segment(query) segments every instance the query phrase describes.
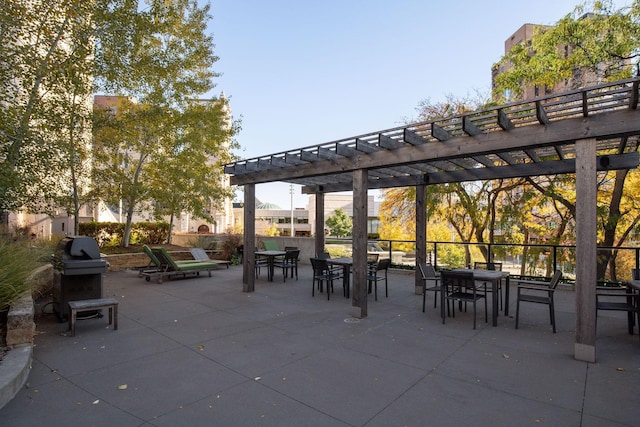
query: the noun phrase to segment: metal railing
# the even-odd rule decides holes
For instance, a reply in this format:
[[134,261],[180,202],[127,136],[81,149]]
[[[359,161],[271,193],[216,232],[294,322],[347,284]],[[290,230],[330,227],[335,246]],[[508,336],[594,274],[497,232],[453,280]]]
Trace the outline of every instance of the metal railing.
[[[501,262],[504,269],[519,277],[538,278],[550,277],[557,268],[563,272],[564,281],[569,283],[575,280],[576,251],[575,246],[567,245],[538,244],[486,243],[476,243],[427,241],[427,261],[439,269],[473,266],[475,262]],[[631,269],[640,267],[640,247],[597,247],[599,283],[616,283],[631,279]],[[369,240],[368,252],[378,252],[383,257],[391,258],[393,267],[401,268],[415,268],[415,241],[397,240]],[[327,249],[337,255],[351,256],[352,251],[352,243],[350,239],[341,239],[327,238],[326,243]]]

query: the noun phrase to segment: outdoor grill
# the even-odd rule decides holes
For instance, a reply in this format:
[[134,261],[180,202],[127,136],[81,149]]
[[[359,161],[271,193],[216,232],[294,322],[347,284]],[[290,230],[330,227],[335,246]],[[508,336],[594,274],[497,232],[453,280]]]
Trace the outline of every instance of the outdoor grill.
[[61,240],[57,247],[54,257],[54,285],[53,289],[54,309],[60,321],[65,321],[69,314],[68,301],[73,301],[102,298],[102,274],[107,270],[107,262],[101,258],[99,248],[95,239],[85,236],[80,237],[68,237]]

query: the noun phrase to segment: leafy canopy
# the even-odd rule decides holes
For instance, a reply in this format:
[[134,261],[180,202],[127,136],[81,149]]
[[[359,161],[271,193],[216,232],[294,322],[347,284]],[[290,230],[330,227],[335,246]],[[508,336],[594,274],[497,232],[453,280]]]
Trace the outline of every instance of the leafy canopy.
[[351,219],[343,209],[336,209],[333,215],[329,216],[326,220],[325,224],[329,228],[331,235],[338,237],[345,237],[350,235],[352,231],[353,224]]

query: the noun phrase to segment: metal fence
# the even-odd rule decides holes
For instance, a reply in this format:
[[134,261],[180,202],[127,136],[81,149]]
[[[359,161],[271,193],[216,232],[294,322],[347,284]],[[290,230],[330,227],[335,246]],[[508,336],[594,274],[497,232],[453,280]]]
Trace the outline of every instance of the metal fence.
[[[550,277],[555,269],[559,269],[563,272],[564,282],[572,282],[575,278],[576,253],[575,246],[543,244],[479,243],[445,242],[428,241],[427,246],[427,261],[439,269],[454,268],[473,266],[475,262],[501,262],[504,270],[509,270],[513,276],[536,278]],[[631,269],[640,267],[640,247],[598,247],[597,251],[599,267],[598,271],[599,283],[615,283],[631,279]],[[393,267],[401,268],[415,268],[415,241],[393,240],[370,240],[367,248],[369,253],[379,253],[381,257],[391,258]],[[352,252],[352,241],[348,239],[326,239],[327,250],[335,256],[350,256]]]

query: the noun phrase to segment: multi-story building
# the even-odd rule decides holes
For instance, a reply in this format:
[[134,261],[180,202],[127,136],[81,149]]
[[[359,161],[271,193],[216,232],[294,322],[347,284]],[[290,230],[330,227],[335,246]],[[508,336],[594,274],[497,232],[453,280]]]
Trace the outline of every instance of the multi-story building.
[[[546,28],[552,28],[549,26],[528,23],[523,25],[517,30],[510,37],[505,40],[504,47],[504,53],[506,54],[515,46],[522,43],[531,44],[531,40],[535,33]],[[523,88],[522,99],[528,99],[546,95],[552,92],[553,88],[534,86]],[[510,64],[507,62],[502,62],[492,66],[492,88],[495,88],[495,80],[497,76],[510,69]],[[503,97],[507,100],[512,100],[513,97],[511,93],[505,93]]]
[[[552,87],[534,85],[523,88],[522,96],[517,99],[510,93],[503,94],[506,101],[524,100],[546,95],[565,92],[577,88],[601,83],[599,74],[594,71],[576,69],[573,73],[572,77],[557,83]],[[540,31],[544,31],[554,27],[545,25],[527,23],[523,25],[505,40],[504,49],[505,56],[514,46],[524,43],[531,47],[531,41],[534,35]],[[492,66],[492,88],[495,88],[495,81],[497,76],[510,69],[510,65],[508,62],[501,62]],[[631,66],[631,60],[624,60],[620,63],[610,64],[602,64],[599,68],[599,73],[610,68],[616,69],[622,66]],[[558,53],[566,58],[572,55],[575,46],[569,45],[558,45]],[[594,17],[593,13],[588,13],[579,18],[581,20],[590,19]],[[536,53],[531,49],[530,56]]]
[[[291,236],[291,225],[293,219],[293,235],[298,237],[311,236],[315,228],[315,195],[310,195],[306,208],[297,208],[292,210],[282,209],[278,206],[270,203],[263,203],[256,201],[255,227],[257,235],[265,235],[267,231],[275,227],[279,236]],[[325,194],[324,199],[324,218],[328,218],[338,209],[342,209],[349,217],[353,217],[353,201],[351,195],[335,194]],[[369,214],[368,229],[368,234],[377,234],[380,222],[378,216],[379,202],[376,202],[373,196],[368,196],[368,210]],[[234,203],[234,210],[235,225],[237,229],[243,228],[243,203]]]
[[[353,198],[351,194],[326,194],[324,197],[324,217],[325,219],[334,214],[337,209],[342,209],[351,218],[353,218]],[[377,234],[380,223],[378,211],[379,209],[379,202],[376,202],[374,196],[368,196],[367,205],[368,218],[367,223],[367,233],[370,235]],[[313,231],[315,228],[315,220],[316,216],[315,201],[315,195],[310,195],[307,207],[309,214],[309,221]]]
[[[274,231],[274,226],[276,235],[285,236],[307,237],[311,236],[311,228],[309,222],[309,214],[307,210],[302,208],[288,209],[282,209],[277,205],[270,203],[262,203],[256,200],[255,233],[258,235],[265,235]],[[239,229],[243,228],[244,212],[244,203],[234,203],[233,207],[234,211],[234,228]]]

